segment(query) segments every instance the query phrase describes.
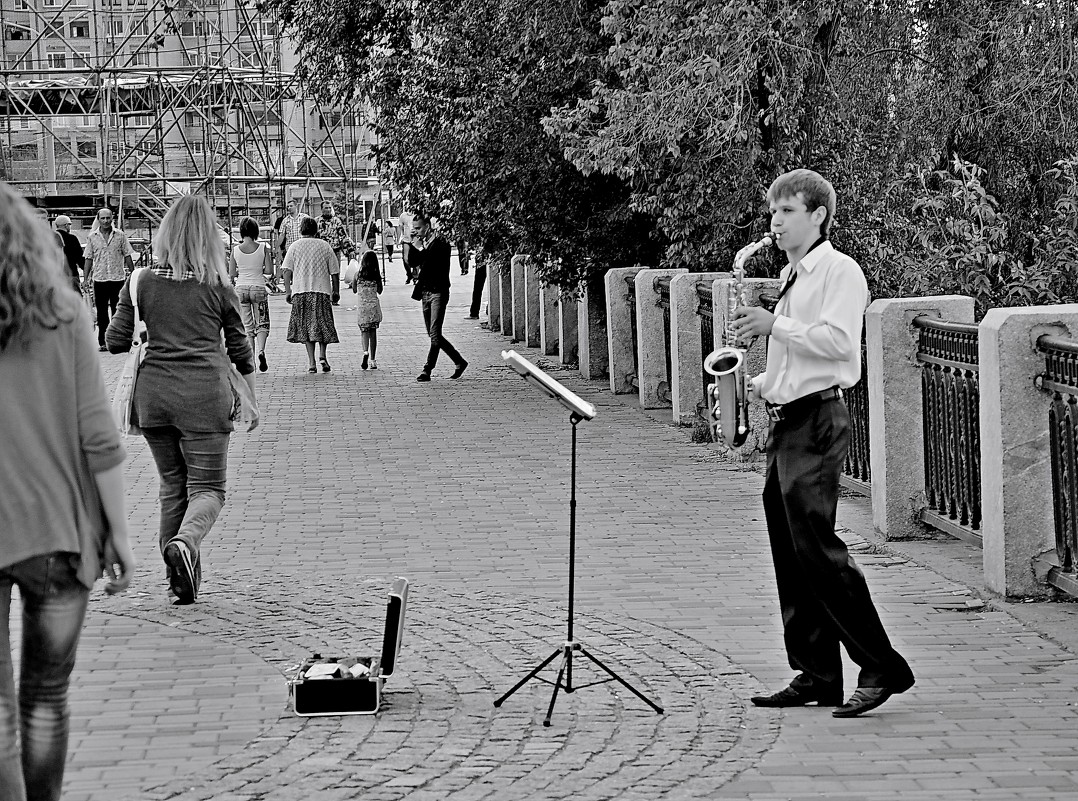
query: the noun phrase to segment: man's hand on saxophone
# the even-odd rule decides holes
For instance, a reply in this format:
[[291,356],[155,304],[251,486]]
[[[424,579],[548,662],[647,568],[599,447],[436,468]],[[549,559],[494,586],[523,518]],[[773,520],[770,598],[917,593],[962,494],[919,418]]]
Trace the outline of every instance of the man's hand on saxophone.
[[747,341],[754,337],[770,335],[774,324],[775,315],[764,308],[757,306],[740,306],[735,310],[732,325],[734,333],[741,341]]

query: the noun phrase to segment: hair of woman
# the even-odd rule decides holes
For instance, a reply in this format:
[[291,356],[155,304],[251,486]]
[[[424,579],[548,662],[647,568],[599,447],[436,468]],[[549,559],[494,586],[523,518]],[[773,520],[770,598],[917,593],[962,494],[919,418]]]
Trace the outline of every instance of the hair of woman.
[[361,260],[359,276],[359,280],[377,281],[381,279],[380,270],[376,254],[372,251],[368,250],[362,255]]
[[305,217],[301,220],[299,232],[300,232],[301,236],[310,237],[318,236],[318,225],[316,220],[311,217]]
[[63,274],[62,254],[55,236],[26,200],[5,183],[0,182],[0,351],[4,351],[14,340],[28,344],[35,333],[43,329],[56,329],[60,323],[73,320],[77,312],[78,301]]
[[256,220],[249,216],[245,216],[239,223],[239,232],[241,236],[254,240],[258,239],[260,229]]
[[228,284],[230,280],[226,269],[224,249],[215,217],[209,203],[203,196],[187,195],[177,199],[165,214],[154,240],[155,256],[160,264],[171,268],[174,278],[181,279],[186,269],[191,269],[198,281],[204,284]]

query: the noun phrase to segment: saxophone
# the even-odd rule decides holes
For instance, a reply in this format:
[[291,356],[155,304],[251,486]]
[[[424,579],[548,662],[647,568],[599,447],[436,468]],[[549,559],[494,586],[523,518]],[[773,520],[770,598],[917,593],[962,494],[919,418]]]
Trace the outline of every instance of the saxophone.
[[733,283],[728,298],[721,347],[711,352],[704,360],[704,370],[715,378],[708,389],[706,401],[708,423],[713,442],[721,441],[730,448],[740,447],[745,441],[750,430],[748,380],[745,363],[747,350],[752,343],[742,343],[733,331],[733,316],[735,309],[746,304],[744,281],[744,265],[758,250],[773,245],[773,238],[769,235],[739,250],[735,256],[733,270]]

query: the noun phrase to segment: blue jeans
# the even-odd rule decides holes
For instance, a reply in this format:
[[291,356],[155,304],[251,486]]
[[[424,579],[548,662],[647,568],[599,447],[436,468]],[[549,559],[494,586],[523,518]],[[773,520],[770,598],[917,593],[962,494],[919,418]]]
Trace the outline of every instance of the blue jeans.
[[229,432],[183,432],[172,426],[143,428],[143,433],[159,471],[161,515],[159,533],[159,548],[162,553],[170,540],[183,540],[196,558],[202,541],[216,520],[223,506],[225,495]]
[[[89,590],[78,581],[70,554],[55,553],[28,559],[0,570],[0,634],[6,647],[0,648],[0,797],[7,801],[54,801],[60,798],[68,741],[69,714],[67,700],[68,687],[89,597]],[[10,642],[10,616],[12,587],[18,585],[23,604],[20,685],[16,696]],[[21,750],[16,740],[16,730],[21,734]]]
[[449,292],[434,292],[424,291],[422,301],[422,309],[425,327],[430,339],[430,346],[423,372],[430,374],[434,371],[440,351],[444,351],[449,358],[458,366],[464,362],[456,348],[442,335],[442,327],[449,300]]

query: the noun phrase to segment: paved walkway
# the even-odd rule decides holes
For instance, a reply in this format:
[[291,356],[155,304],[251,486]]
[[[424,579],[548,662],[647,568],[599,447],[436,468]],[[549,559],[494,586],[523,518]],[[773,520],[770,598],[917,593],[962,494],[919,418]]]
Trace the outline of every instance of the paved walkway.
[[[283,342],[288,306],[273,297],[269,372],[258,379],[265,421],[257,432],[232,439],[229,501],[205,547],[203,593],[194,607],[169,607],[156,542],[156,473],[144,443],[132,439],[126,468],[131,519],[142,567],[129,594],[92,600],[73,693],[74,718],[67,798],[74,801],[182,799],[186,801],[577,799],[1078,799],[1078,658],[1038,630],[1036,612],[979,600],[965,583],[977,556],[956,542],[920,543],[905,551],[874,546],[864,501],[844,499],[841,520],[893,638],[917,671],[918,686],[863,719],[837,721],[825,710],[768,711],[748,706],[747,695],[788,681],[757,475],[725,463],[687,434],[569,371],[556,376],[599,407],[595,421],[581,424],[576,633],[586,646],[667,710],[661,717],[614,683],[559,697],[550,729],[541,725],[551,688],[533,681],[496,710],[491,702],[565,639],[569,430],[566,415],[501,365],[506,339],[465,318],[471,278],[457,278],[445,332],[472,363],[461,381],[447,381],[451,365],[441,364],[430,385],[414,382],[425,351],[419,305],[409,299],[397,261],[386,290],[377,371],[362,370],[348,292],[337,315],[342,344],[330,349],[331,374],[307,375],[303,348]],[[400,665],[378,717],[298,718],[288,708],[285,673],[308,653],[370,653],[378,648],[386,591],[399,574],[413,583]],[[1033,605],[1073,632],[1073,606]],[[581,661],[576,682],[602,678]],[[123,358],[104,356],[108,374],[115,377]],[[551,361],[517,345],[517,349],[553,370]]]

